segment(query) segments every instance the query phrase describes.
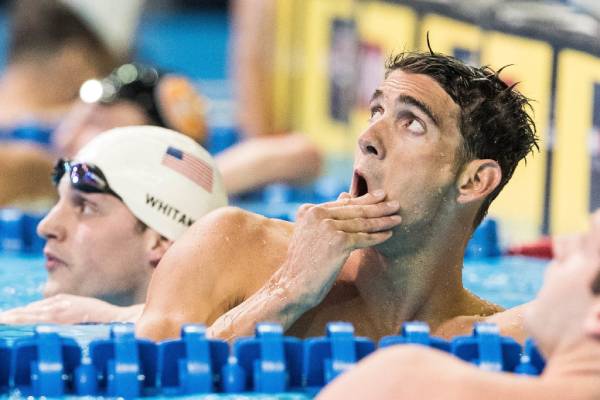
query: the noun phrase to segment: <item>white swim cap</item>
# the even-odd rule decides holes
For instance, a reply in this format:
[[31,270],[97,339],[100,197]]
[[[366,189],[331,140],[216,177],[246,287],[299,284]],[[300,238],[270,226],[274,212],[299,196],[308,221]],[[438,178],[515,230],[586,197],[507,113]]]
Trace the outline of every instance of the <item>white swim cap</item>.
[[128,126],[109,130],[96,137],[80,150],[73,161],[92,164],[98,167],[104,175],[110,188],[119,195],[130,210],[138,219],[170,240],[175,240],[195,221],[212,210],[227,205],[227,198],[220,175],[214,161],[208,152],[193,140],[186,136],[169,129],[152,126]]

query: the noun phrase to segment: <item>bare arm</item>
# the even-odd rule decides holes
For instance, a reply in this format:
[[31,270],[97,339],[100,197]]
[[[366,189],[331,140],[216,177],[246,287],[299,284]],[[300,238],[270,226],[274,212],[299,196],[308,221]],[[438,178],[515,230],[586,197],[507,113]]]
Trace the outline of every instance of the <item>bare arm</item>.
[[304,134],[289,134],[249,139],[234,146],[215,157],[220,171],[221,171],[226,189],[229,194],[235,194],[253,189],[270,183],[279,182],[299,184],[309,182],[319,175],[322,161],[320,153],[316,147]]
[[120,307],[95,298],[64,294],[60,294],[25,306],[5,311],[0,314],[0,324],[25,324],[48,323],[68,324],[85,323],[135,322],[141,314],[144,305],[140,304],[124,307]]
[[528,336],[524,326],[524,313],[526,313],[528,308],[531,307],[532,301],[512,308],[502,312],[493,315],[484,319],[488,322],[497,324],[500,329],[502,335],[513,337],[513,338],[521,343],[524,343]]

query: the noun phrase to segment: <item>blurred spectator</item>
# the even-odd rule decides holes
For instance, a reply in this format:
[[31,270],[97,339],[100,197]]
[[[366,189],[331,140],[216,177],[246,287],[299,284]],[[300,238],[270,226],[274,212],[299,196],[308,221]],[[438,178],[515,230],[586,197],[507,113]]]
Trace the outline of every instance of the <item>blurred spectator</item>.
[[238,121],[241,133],[249,137],[254,137],[274,133],[275,125],[272,110],[272,88],[273,62],[275,51],[274,37],[275,33],[275,20],[276,2],[272,0],[233,0],[231,4],[232,16],[232,50],[231,58],[232,72],[237,99]]
[[20,142],[1,143],[0,148],[0,192],[0,206],[11,205],[18,206],[23,209],[34,210],[46,210],[53,204],[56,198],[56,191],[49,178],[49,174],[54,164],[54,160],[52,156],[41,148],[32,144]]
[[87,79],[104,75],[118,64],[118,58],[123,54],[109,45],[88,22],[90,19],[83,18],[79,12],[83,9],[74,1],[42,0],[20,0],[13,3],[9,16],[10,20],[9,44],[7,66],[0,80],[0,106],[3,111],[0,115],[0,128],[7,130],[19,125],[34,123],[53,126],[77,98],[80,85]]
[[[145,124],[174,128],[202,143],[206,137],[206,126],[204,122],[204,102],[191,83],[184,77],[172,74],[164,74],[152,67],[135,64],[125,64],[117,69],[105,79],[85,82],[81,90],[81,100],[65,118],[56,131],[54,143],[61,155],[71,156],[90,140],[102,131],[115,127]],[[317,149],[303,134],[290,134],[246,139],[216,156],[217,164],[222,174],[226,189],[230,195],[250,190],[273,182],[304,183],[319,175],[321,159]]]
[[[78,98],[79,89],[82,83],[91,78],[102,76],[119,64],[119,60],[126,57],[142,4],[142,0],[130,0],[118,6],[115,0],[96,2],[80,0],[21,0],[12,2],[9,14],[10,26],[7,65],[0,78],[0,140],[22,139],[18,132],[31,133],[36,141],[47,142],[51,131]],[[0,182],[0,207],[10,205],[28,208],[32,206],[44,208],[55,201],[55,193],[48,179],[51,170],[53,157],[45,150],[28,143],[16,142],[12,143],[2,142],[0,149],[1,166],[3,173]]]

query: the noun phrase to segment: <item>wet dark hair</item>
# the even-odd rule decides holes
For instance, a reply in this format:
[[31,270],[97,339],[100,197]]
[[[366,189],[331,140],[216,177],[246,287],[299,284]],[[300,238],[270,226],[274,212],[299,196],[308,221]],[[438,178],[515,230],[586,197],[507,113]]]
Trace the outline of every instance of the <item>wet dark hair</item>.
[[501,181],[498,186],[484,201],[474,221],[474,228],[478,226],[487,213],[489,206],[512,176],[518,163],[534,150],[539,148],[537,143],[538,139],[534,122],[526,109],[532,110],[529,100],[514,88],[516,84],[510,86],[501,80],[499,75],[503,68],[496,71],[487,66],[479,67],[470,66],[453,57],[433,52],[430,47],[429,53],[415,52],[405,52],[391,56],[386,64],[386,76],[394,70],[401,70],[409,73],[424,74],[434,79],[446,92],[460,108],[458,126],[463,138],[463,144],[459,150],[459,159],[461,163],[476,159],[492,159],[499,163],[502,173]]
[[10,17],[10,34],[8,50],[8,59],[10,63],[29,57],[43,58],[56,53],[68,44],[78,44],[89,50],[89,55],[93,56],[98,68],[102,71],[108,72],[116,63],[115,57],[94,32],[88,27],[86,23],[67,6],[57,0],[14,0],[11,6]]
[[[151,124],[163,127],[168,127],[159,109],[157,102],[155,91],[161,79],[166,73],[156,68],[138,63],[129,63],[121,66],[112,71],[102,82],[104,92],[99,100],[100,103],[108,105],[121,101],[128,101],[134,103],[142,109],[150,121]],[[127,73],[120,72],[126,69]]]

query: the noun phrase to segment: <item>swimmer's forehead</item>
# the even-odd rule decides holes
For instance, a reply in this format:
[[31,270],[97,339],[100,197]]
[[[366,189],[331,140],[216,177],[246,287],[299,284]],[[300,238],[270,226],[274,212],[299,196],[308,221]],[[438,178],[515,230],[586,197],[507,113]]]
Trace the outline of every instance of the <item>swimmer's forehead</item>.
[[452,99],[435,79],[425,74],[415,74],[398,69],[390,72],[385,79],[378,87],[373,94],[372,101],[376,101],[382,99],[386,101],[398,101],[403,102],[406,98],[406,96],[411,97],[428,107],[437,120],[441,121],[447,118],[456,119],[459,114],[460,108]]

